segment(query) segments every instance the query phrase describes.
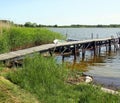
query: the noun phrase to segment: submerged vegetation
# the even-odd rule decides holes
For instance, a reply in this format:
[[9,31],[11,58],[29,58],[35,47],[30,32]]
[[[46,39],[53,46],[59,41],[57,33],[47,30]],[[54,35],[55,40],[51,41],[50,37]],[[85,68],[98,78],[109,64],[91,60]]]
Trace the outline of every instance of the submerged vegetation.
[[28,91],[33,94],[38,98],[40,102],[49,103],[119,103],[120,100],[119,95],[115,95],[105,93],[100,90],[100,87],[95,87],[91,85],[82,83],[79,85],[71,85],[66,83],[66,79],[68,78],[68,74],[70,73],[70,70],[66,69],[65,68],[63,65],[58,65],[53,58],[45,58],[39,55],[34,55],[36,56],[31,58],[27,58],[24,60],[24,64],[23,67],[13,71],[7,74],[6,78],[18,85],[22,88]]

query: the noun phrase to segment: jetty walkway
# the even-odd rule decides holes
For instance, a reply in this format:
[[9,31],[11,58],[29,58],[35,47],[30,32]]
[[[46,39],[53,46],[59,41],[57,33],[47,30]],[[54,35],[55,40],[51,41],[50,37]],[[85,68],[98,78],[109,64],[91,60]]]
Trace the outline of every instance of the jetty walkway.
[[87,49],[91,49],[93,50],[95,55],[96,55],[96,48],[99,48],[99,54],[101,50],[101,46],[105,46],[108,47],[108,51],[111,51],[111,45],[115,45],[116,41],[118,42],[116,43],[120,45],[120,38],[105,38],[103,39],[92,39],[88,40],[76,41],[65,42],[59,43],[53,44],[55,43],[50,44],[46,44],[34,47],[24,49],[16,51],[8,52],[9,53],[0,54],[0,61],[4,61],[13,60],[23,57],[30,54],[37,53],[41,53],[49,51],[50,54],[52,55],[53,50],[62,49],[60,48],[65,48],[72,49],[75,57],[76,55],[76,50],[81,49],[82,51],[82,55],[84,58],[86,48]]

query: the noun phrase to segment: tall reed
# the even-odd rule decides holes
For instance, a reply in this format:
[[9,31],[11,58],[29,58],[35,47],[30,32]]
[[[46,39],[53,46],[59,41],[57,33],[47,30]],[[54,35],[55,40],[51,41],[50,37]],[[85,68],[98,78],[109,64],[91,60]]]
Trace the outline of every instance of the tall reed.
[[2,50],[0,50],[0,54],[1,53],[9,51],[12,51],[26,48],[39,45],[48,43],[52,43],[55,38],[61,39],[65,38],[63,36],[58,33],[54,32],[51,31],[45,28],[33,28],[17,27],[12,27],[9,29],[4,28],[2,31],[2,34],[0,35],[2,39],[0,39],[0,43]]

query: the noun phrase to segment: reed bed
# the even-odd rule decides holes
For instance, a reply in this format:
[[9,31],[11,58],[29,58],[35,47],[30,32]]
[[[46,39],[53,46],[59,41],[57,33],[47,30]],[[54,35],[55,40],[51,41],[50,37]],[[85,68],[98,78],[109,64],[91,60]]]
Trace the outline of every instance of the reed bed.
[[3,23],[5,22],[0,21],[0,34],[1,36],[5,28],[6,29],[10,29],[12,25],[10,22]]
[[0,36],[0,44],[1,50],[0,48],[0,53],[11,51],[22,49],[30,47],[37,46],[43,44],[52,43],[55,38],[59,39],[63,39],[64,37],[58,33],[54,32],[51,31],[45,28],[33,28],[17,27],[12,27],[9,29],[5,29],[7,28],[2,29],[2,34]]

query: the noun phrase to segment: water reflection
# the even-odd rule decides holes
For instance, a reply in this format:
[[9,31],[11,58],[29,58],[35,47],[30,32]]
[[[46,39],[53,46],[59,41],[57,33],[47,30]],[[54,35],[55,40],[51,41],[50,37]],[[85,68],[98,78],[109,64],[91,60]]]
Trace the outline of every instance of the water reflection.
[[95,64],[100,64],[99,66],[97,65],[87,67],[89,68],[89,71],[85,72],[88,76],[89,75],[93,76],[94,80],[94,82],[99,83],[97,84],[101,84],[105,86],[115,88],[120,89],[120,51],[118,51],[115,53],[116,52],[111,52],[111,53],[104,56],[103,58],[103,62],[95,62]]
[[[84,59],[83,60],[81,56],[77,56],[77,58],[78,59],[74,60],[74,56],[72,55],[70,55],[64,58],[64,63],[66,63],[67,67],[70,69],[74,69],[82,71],[87,71],[91,68],[88,67],[93,66],[105,66],[104,62],[105,63],[108,62],[109,63],[113,61],[111,60],[115,58],[113,57],[117,54],[113,52],[108,53],[104,52],[106,53],[101,53],[101,55],[99,56],[88,55],[90,54],[90,50],[86,55]],[[60,61],[60,56],[58,57],[59,59],[59,63]]]
[[[91,52],[89,51],[87,51],[86,55],[84,59],[85,60],[82,60],[81,55],[76,57],[78,58],[75,60],[74,61],[74,56],[72,55],[68,56],[70,57],[65,57],[64,63],[66,63],[67,67],[70,69],[74,69],[84,72],[85,74],[93,76],[94,80],[95,83],[102,84],[102,85],[111,87],[118,88],[120,89],[120,51],[114,52],[115,51],[109,52],[103,52],[99,55],[101,56],[93,56]],[[60,56],[59,59],[60,61]]]

